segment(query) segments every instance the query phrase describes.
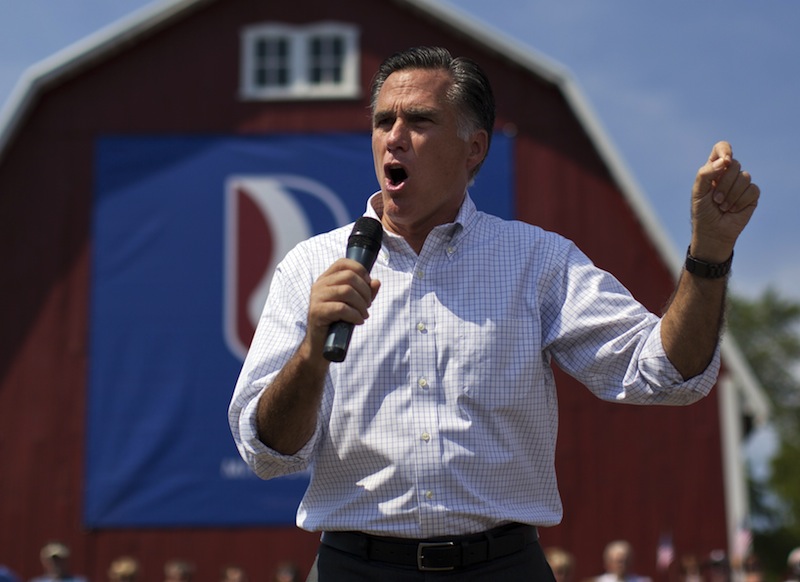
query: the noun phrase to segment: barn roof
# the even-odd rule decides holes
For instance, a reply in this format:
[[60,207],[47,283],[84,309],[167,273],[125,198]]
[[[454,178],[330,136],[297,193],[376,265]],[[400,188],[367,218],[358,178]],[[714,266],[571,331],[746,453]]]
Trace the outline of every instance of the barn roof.
[[[590,138],[613,178],[666,264],[677,273],[681,268],[683,256],[674,246],[632,173],[619,153],[574,77],[565,67],[528,46],[439,0],[390,0],[435,22],[440,26],[469,39],[483,50],[526,70],[541,79],[557,87]],[[147,5],[35,64],[25,71],[0,112],[0,161],[5,156],[17,131],[21,128],[37,99],[49,89],[138,42],[214,0],[161,0]],[[764,422],[769,415],[769,404],[759,384],[730,334],[726,334],[722,346],[724,360],[740,395],[744,412],[754,417],[757,423]]]

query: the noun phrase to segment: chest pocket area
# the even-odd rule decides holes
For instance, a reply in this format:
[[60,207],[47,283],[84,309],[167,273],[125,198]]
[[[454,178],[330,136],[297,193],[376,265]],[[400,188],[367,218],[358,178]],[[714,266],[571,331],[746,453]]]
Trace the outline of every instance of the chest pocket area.
[[457,351],[456,382],[460,384],[461,393],[459,399],[464,404],[472,404],[489,410],[515,407],[531,396],[536,371],[542,366],[540,331],[532,319],[506,319],[497,321],[488,319],[480,322],[460,321],[459,347]]

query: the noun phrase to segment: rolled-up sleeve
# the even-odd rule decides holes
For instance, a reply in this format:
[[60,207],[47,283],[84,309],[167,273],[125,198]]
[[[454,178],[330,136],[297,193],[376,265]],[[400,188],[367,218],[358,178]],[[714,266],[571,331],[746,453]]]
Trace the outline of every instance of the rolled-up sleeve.
[[309,466],[312,454],[320,432],[319,423],[314,434],[305,446],[293,455],[284,455],[266,446],[258,437],[257,424],[257,409],[260,396],[268,387],[259,391],[254,397],[241,399],[233,398],[229,410],[229,420],[233,437],[242,459],[247,463],[257,476],[263,479],[269,479],[305,470]]
[[282,368],[289,360],[304,337],[312,273],[308,269],[308,261],[301,246],[287,255],[275,271],[267,300],[262,311],[257,328],[237,382],[228,410],[228,421],[234,441],[242,458],[260,478],[269,479],[305,470],[309,465],[320,431],[319,422],[313,436],[303,448],[294,455],[284,455],[267,447],[258,437],[257,420],[258,403],[263,393],[268,390]]
[[[651,387],[653,395],[657,395],[658,399],[657,403],[671,405],[684,405],[693,403],[708,395],[716,382],[720,367],[721,357],[719,344],[711,361],[703,373],[684,381],[682,376],[670,361],[666,354],[661,338],[661,330],[662,320],[659,321],[647,339],[639,357],[639,371],[647,386]],[[629,396],[623,392],[617,399],[624,402]],[[652,403],[652,396],[647,400]]]
[[558,365],[565,371],[580,381],[600,399],[624,403],[654,405],[686,405],[698,401],[709,393],[716,381],[720,366],[720,349],[718,345],[711,362],[703,373],[688,380],[684,379],[668,358],[661,340],[662,320],[640,304],[615,277],[592,264],[590,260],[572,244],[565,251],[565,268],[560,277],[553,278],[554,284],[547,288],[545,308],[548,345]]

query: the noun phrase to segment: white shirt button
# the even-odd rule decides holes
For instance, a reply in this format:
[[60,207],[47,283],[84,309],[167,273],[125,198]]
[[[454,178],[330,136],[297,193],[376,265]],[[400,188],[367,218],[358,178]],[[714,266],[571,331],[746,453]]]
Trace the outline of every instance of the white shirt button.
[[432,499],[434,495],[433,491],[429,490],[428,489],[425,493],[425,497],[429,500],[431,500]]
[[421,322],[419,322],[416,327],[416,328],[419,332],[423,332],[426,331],[426,327],[425,323]]
[[428,386],[428,381],[426,380],[427,379],[423,377],[418,380],[418,386],[422,388],[427,388]]
[[415,274],[416,278],[421,279],[425,278],[424,277],[424,271],[420,269],[419,269],[415,271]]
[[431,437],[429,433],[427,432],[423,432],[421,436],[421,439],[426,442],[430,441]]

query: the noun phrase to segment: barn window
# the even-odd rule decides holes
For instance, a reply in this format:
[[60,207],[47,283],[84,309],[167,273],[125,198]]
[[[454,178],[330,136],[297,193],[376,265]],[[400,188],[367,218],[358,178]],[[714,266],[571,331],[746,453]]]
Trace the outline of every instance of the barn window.
[[289,83],[290,64],[289,59],[289,39],[285,37],[257,39],[253,47],[255,52],[252,72],[254,84],[260,87],[286,87]]
[[360,95],[360,85],[358,77],[358,31],[355,26],[339,23],[326,22],[303,26],[272,23],[247,27],[242,34],[241,93],[243,99],[254,100],[295,99],[354,98]]

